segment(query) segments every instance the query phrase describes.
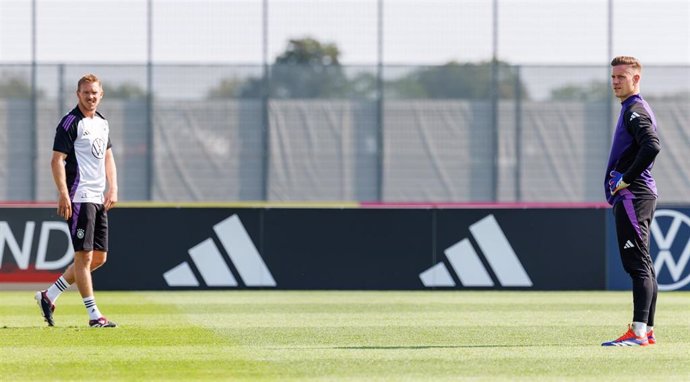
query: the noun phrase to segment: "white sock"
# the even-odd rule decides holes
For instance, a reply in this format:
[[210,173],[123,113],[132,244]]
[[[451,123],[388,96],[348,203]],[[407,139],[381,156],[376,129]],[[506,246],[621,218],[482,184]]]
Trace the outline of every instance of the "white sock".
[[91,320],[96,320],[100,318],[102,316],[95,302],[95,298],[92,296],[84,298],[83,297],[83,301],[90,319]]
[[636,336],[638,337],[642,337],[646,336],[647,331],[647,327],[646,323],[640,322],[632,322],[632,329]]
[[56,281],[56,282],[49,287],[46,292],[47,296],[51,301],[54,304],[62,292],[64,292],[71,285],[64,280],[64,276],[60,276]]

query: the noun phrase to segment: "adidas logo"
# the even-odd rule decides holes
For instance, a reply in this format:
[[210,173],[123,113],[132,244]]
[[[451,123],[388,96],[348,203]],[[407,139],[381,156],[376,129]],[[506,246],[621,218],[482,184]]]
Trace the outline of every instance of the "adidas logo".
[[[255,246],[237,215],[233,215],[213,226],[216,236],[230,259],[230,264],[234,265],[244,285],[248,287],[275,287],[276,283]],[[188,250],[189,255],[205,284],[210,287],[237,287],[238,283],[231,271],[229,266],[212,238],[209,238]],[[189,263],[185,261],[164,273],[163,276],[168,286],[175,287],[196,287],[200,285]]]
[[632,112],[630,117],[629,121],[631,121],[636,118],[640,116],[638,113],[634,112]]
[[[502,287],[532,287],[532,282],[493,215],[489,215],[469,227],[470,232],[484,255],[487,262]],[[462,285],[466,287],[494,287],[494,282],[487,271],[469,239],[464,239],[443,251]],[[440,262],[418,275],[425,287],[454,287],[456,284],[444,263]]]
[[628,239],[626,243],[625,243],[623,248],[626,249],[633,248],[635,247],[633,243],[629,240]]

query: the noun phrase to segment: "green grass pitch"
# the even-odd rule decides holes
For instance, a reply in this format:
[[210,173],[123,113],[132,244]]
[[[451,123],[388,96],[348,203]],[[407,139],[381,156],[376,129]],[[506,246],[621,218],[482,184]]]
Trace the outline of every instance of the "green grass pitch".
[[583,381],[624,380],[669,381],[690,380],[690,292],[666,292],[659,295],[656,332],[659,344],[643,348],[601,348],[600,343],[623,334],[631,315],[631,293],[627,292],[483,292],[454,291],[396,292],[278,291],[142,292],[96,292],[98,307],[121,327],[113,329],[88,329],[86,313],[76,292],[70,290],[60,297],[55,315],[56,327],[47,328],[40,317],[31,292],[0,291],[0,380],[147,380],[406,381],[554,381]]

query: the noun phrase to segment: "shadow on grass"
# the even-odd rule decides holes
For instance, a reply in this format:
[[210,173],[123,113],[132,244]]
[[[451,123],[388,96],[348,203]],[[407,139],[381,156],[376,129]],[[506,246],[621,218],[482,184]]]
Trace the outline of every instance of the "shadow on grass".
[[[309,347],[306,349],[329,350],[414,350],[437,349],[451,349],[474,348],[515,348],[538,347],[562,347],[563,344],[494,344],[484,344],[482,345],[421,345],[399,346],[343,346],[321,347]],[[288,350],[297,350],[294,348],[275,348],[273,349]],[[302,350],[306,348],[298,348]]]
[[525,347],[533,347],[539,345],[497,345],[488,344],[484,345],[423,345],[401,346],[354,346],[334,347],[331,349],[350,350],[397,350],[408,349],[412,350],[423,349],[442,349],[465,348],[502,348]]
[[59,331],[68,329],[69,330],[80,330],[103,329],[116,329],[120,327],[120,326],[113,328],[94,328],[87,325],[81,326],[74,325],[64,326],[50,326],[44,325],[36,326],[38,325],[26,326],[14,326],[4,325],[0,327],[0,329],[13,330],[48,330]]

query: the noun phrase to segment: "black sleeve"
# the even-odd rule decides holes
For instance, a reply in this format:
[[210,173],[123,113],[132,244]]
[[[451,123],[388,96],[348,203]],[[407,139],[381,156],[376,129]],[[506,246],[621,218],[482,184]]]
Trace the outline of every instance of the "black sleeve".
[[74,142],[76,139],[77,131],[76,124],[72,123],[66,130],[64,126],[62,120],[56,130],[56,132],[53,147],[53,151],[61,152],[69,155],[73,150],[74,146]]
[[628,130],[634,138],[635,142],[639,146],[639,150],[633,162],[623,176],[623,180],[630,185],[640,174],[652,164],[660,149],[659,139],[651,119],[645,111],[641,110],[631,110],[624,115],[625,125]]
[[[112,148],[112,144],[109,136],[108,138],[107,144],[106,146],[106,150]],[[105,116],[99,111],[96,111],[96,114],[101,118],[105,120],[106,120]]]

